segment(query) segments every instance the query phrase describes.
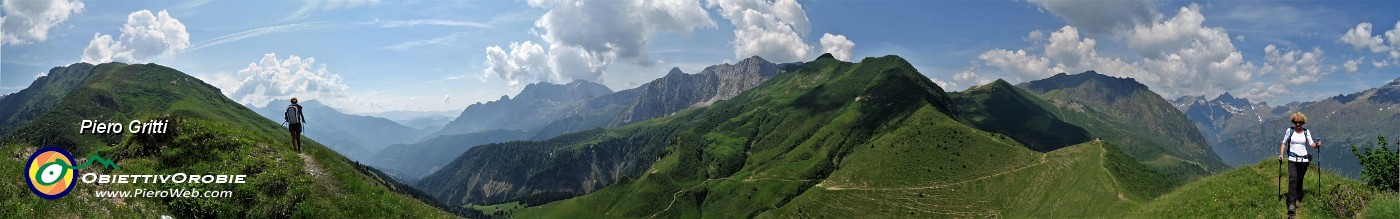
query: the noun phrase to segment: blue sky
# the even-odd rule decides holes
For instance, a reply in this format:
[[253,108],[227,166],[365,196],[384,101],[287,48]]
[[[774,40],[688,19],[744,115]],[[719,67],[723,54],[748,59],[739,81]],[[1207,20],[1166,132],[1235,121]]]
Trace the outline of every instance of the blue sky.
[[662,0],[398,1],[341,0],[337,1],[45,1],[5,0],[3,44],[0,48],[0,93],[16,92],[53,67],[82,62],[156,63],[176,68],[221,88],[232,100],[257,105],[292,96],[318,100],[351,113],[368,113],[394,110],[458,111],[470,104],[516,94],[528,83],[588,80],[602,83],[615,90],[628,89],[664,75],[672,66],[694,74],[709,65],[731,63],[756,54],[774,62],[808,61],[828,51],[849,62],[872,56],[900,55],[948,90],[961,90],[1000,78],[1016,83],[1047,77],[1055,73],[1094,70],[1104,74],[1135,78],[1170,100],[1182,95],[1216,96],[1224,92],[1276,105],[1362,91],[1395,80],[1400,62],[1400,2],[1390,1],[847,1],[731,0],[697,1]]

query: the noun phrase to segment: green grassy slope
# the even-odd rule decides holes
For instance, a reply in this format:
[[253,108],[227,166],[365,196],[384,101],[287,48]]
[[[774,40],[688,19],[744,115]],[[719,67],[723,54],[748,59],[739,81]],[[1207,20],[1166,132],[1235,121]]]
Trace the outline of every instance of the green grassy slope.
[[[289,134],[277,123],[266,119],[224,97],[217,88],[173,69],[153,64],[135,65],[110,63],[99,65],[88,79],[53,108],[2,141],[0,166],[22,167],[29,154],[42,145],[55,145],[67,149],[81,162],[94,154],[114,160],[121,170],[90,167],[79,171],[112,174],[248,174],[247,184],[79,184],[65,198],[49,201],[30,194],[23,180],[0,181],[0,209],[9,217],[46,218],[51,216],[85,218],[129,218],[168,215],[184,218],[229,217],[274,218],[299,217],[361,218],[446,218],[452,215],[395,191],[412,191],[386,179],[382,174],[352,162],[310,139],[304,139],[303,153],[299,154],[289,148]],[[125,123],[131,120],[168,119],[171,124],[168,134],[77,134],[78,124],[83,118]],[[197,189],[201,191],[232,190],[232,198],[96,198],[93,192],[101,190],[119,191],[136,189]],[[10,179],[21,179],[21,168],[0,168],[0,175]]]
[[1090,140],[1088,132],[1081,128],[1063,121],[1047,110],[1048,105],[1037,97],[1000,79],[988,84],[970,88],[964,91],[949,93],[961,116],[970,125],[982,130],[1006,134],[1036,151],[1045,152]]
[[[1004,170],[999,172],[966,174],[947,181],[915,181],[915,185],[895,185],[883,186],[871,181],[886,180],[890,177],[873,177],[854,182],[826,181],[819,185],[823,189],[814,189],[796,198],[792,203],[759,216],[780,218],[795,217],[881,218],[916,217],[1043,217],[1052,218],[1079,217],[1116,217],[1165,190],[1167,185],[1141,182],[1137,179],[1159,179],[1163,177],[1147,170],[1130,159],[1119,159],[1126,156],[1109,144],[1102,142],[1091,142],[1067,147],[1037,156],[1033,163],[1003,165]],[[1118,168],[1133,165],[1137,168]],[[845,173],[845,168],[835,175]]]
[[38,78],[28,87],[14,94],[10,94],[0,101],[0,136],[8,135],[27,122],[38,117],[44,112],[58,103],[56,100],[65,96],[85,80],[94,66],[86,63],[79,63],[64,67],[57,67],[50,70],[48,75]]
[[[1281,218],[1285,216],[1286,210],[1284,199],[1278,197],[1279,176],[1287,172],[1274,159],[1268,159],[1253,165],[1242,167],[1204,178],[1192,183],[1184,185],[1131,213],[1128,217],[1183,218],[1197,218],[1203,216],[1219,218]],[[1318,176],[1314,165],[1305,179],[1305,195],[1298,211],[1299,218],[1325,218],[1362,216],[1372,218],[1400,218],[1400,212],[1396,211],[1394,193],[1384,194],[1374,192],[1359,182],[1341,177],[1328,172],[1321,176],[1322,188],[1318,189]],[[1287,179],[1284,175],[1282,185],[1287,187]],[[1365,200],[1376,200],[1369,203],[1356,203]],[[1357,204],[1344,204],[1350,202]]]
[[[841,216],[873,217],[940,216],[1033,215],[1056,210],[1052,215],[1090,215],[1104,211],[1121,212],[1167,189],[1162,184],[1131,186],[1142,191],[1128,191],[1118,183],[1134,179],[1162,179],[1132,160],[1123,164],[1105,165],[1104,156],[1120,162],[1124,156],[1105,156],[1118,150],[1103,150],[1097,144],[1067,148],[1047,154],[1032,151],[1008,137],[975,129],[958,122],[945,94],[897,57],[868,58],[854,65],[821,58],[793,73],[781,75],[734,99],[701,110],[689,111],[660,121],[692,121],[697,124],[681,132],[666,147],[666,154],[635,180],[621,180],[614,185],[588,195],[516,211],[516,217],[656,217],[668,218],[776,216],[780,217]],[[1055,206],[1080,202],[1103,203],[1102,209],[1051,209]],[[1013,208],[1031,202],[1043,208]],[[1005,188],[1027,189],[1016,192]]]
[[1182,182],[1209,175],[1228,168],[1209,146],[1191,121],[1164,99],[1141,84],[1130,78],[1114,78],[1091,71],[1073,75],[1061,74],[1045,79],[1024,83],[1018,86],[1038,95],[1048,103],[1046,107],[1059,118],[1087,130],[1091,136],[1118,144],[1125,152],[1154,170]]

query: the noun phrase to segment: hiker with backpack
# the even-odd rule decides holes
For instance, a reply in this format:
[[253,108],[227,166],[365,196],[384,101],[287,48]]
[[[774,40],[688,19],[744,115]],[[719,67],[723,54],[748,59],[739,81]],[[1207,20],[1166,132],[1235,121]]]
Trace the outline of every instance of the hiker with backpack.
[[305,119],[302,113],[302,106],[298,105],[298,99],[294,97],[290,99],[290,105],[288,106],[284,115],[284,123],[288,124],[288,127],[291,133],[293,147],[297,152],[301,152],[301,143],[300,139],[303,128],[303,124],[306,123]]
[[1306,117],[1302,112],[1297,112],[1290,117],[1293,124],[1286,132],[1279,150],[1279,162],[1287,161],[1288,177],[1289,178],[1287,198],[1287,214],[1289,218],[1293,218],[1297,207],[1297,202],[1301,200],[1303,180],[1309,164],[1314,157],[1308,153],[1307,147],[1320,148],[1323,143],[1313,140],[1310,131],[1302,127],[1306,122]]

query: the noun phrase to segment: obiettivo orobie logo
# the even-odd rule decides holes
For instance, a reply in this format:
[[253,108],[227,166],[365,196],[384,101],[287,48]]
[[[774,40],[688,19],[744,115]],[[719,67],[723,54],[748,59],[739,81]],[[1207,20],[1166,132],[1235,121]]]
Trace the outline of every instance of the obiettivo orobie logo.
[[39,149],[31,155],[26,166],[27,174],[25,174],[29,187],[33,193],[43,198],[52,200],[63,197],[73,190],[73,188],[76,183],[76,169],[71,168],[75,163],[72,155],[65,150],[54,146],[49,146]]
[[106,167],[118,170],[122,169],[113,162],[94,154],[85,164],[75,166],[76,162],[71,154],[64,149],[54,146],[48,146],[39,149],[31,155],[26,166],[26,172],[25,177],[31,191],[37,196],[51,200],[60,198],[72,191],[77,181],[78,174],[77,170],[90,165],[94,162],[100,162]]

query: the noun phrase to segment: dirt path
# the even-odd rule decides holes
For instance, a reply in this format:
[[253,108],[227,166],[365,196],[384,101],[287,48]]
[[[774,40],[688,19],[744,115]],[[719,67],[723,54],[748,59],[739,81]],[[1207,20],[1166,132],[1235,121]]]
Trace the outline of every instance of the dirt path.
[[920,187],[890,188],[851,188],[835,186],[829,186],[821,184],[814,185],[823,189],[832,190],[851,190],[874,191],[885,191],[908,190],[938,189],[982,180],[994,177],[1016,172],[1032,167],[1047,163],[1046,154],[1042,154],[1039,163],[1032,164],[1001,172],[972,179],[957,182]]
[[323,178],[326,174],[323,168],[309,155],[302,153],[297,154],[302,158],[304,164],[303,167],[303,171],[309,174],[314,178]]

